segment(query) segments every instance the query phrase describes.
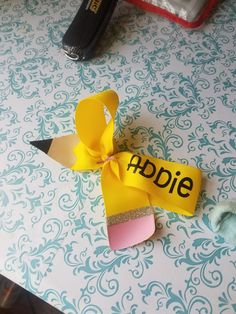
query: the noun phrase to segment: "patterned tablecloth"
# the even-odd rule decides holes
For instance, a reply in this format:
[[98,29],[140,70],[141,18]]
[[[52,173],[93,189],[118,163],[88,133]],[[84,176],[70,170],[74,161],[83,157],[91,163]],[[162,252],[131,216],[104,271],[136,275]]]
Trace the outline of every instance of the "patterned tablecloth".
[[[0,244],[0,272],[65,313],[192,313],[218,313],[231,314],[236,312],[236,248],[225,243],[223,239],[211,231],[208,215],[218,201],[234,198],[236,190],[236,4],[234,0],[227,0],[221,3],[205,26],[197,30],[187,30],[156,15],[145,12],[123,1],[119,2],[109,26],[102,40],[99,56],[88,62],[73,62],[65,57],[61,49],[61,39],[81,3],[73,0],[33,1],[1,1],[0,48]],[[74,110],[79,99],[107,88],[113,88],[119,93],[120,101],[116,122],[115,138],[120,149],[125,149],[174,161],[195,165],[203,170],[203,185],[195,218],[188,218],[157,208],[155,210],[157,231],[151,239],[132,248],[110,252],[108,245],[99,172],[76,173],[64,168],[30,145],[28,141],[49,138],[74,132]]]

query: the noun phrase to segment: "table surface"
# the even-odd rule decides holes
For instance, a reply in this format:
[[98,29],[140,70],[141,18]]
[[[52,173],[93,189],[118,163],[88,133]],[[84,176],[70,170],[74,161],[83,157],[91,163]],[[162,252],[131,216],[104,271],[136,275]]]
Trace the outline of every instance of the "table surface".
[[[196,30],[187,30],[160,17],[141,10],[120,0],[100,46],[98,56],[89,62],[73,62],[64,56],[61,47],[61,39],[79,6],[78,1],[24,1],[10,0],[1,3],[0,98],[0,234],[1,241],[0,262],[0,272],[65,313],[231,313],[236,312],[236,248],[225,243],[224,239],[210,231],[209,214],[220,200],[235,198],[236,184],[236,6],[235,0],[227,0],[219,4],[213,15],[204,26]],[[74,132],[74,110],[79,99],[108,88],[116,90],[121,98],[117,115],[115,137],[119,148],[197,166],[203,171],[203,185],[195,217],[189,219],[156,207],[155,212],[157,232],[151,239],[135,247],[117,251],[109,251],[104,212],[104,204],[101,192],[99,172],[76,173],[64,168],[30,145],[30,140],[45,139]]]

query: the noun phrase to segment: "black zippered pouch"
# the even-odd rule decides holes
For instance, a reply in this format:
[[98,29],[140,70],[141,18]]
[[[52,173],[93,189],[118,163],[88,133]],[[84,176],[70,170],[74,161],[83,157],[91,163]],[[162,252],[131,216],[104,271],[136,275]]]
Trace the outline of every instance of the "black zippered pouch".
[[83,1],[74,19],[63,37],[62,43],[63,49],[67,57],[74,60],[88,60],[93,56],[97,46],[99,40],[104,32],[114,10],[117,2],[117,0],[83,0]]

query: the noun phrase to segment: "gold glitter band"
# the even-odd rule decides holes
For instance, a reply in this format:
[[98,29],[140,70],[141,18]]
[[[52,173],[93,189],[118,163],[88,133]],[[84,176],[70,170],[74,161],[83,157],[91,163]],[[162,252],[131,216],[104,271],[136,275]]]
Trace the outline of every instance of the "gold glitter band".
[[130,220],[140,218],[145,216],[154,214],[154,210],[153,207],[149,206],[151,207],[145,207],[132,210],[131,210],[127,212],[116,215],[115,215],[108,217],[107,218],[107,222],[108,226],[111,225],[122,223]]

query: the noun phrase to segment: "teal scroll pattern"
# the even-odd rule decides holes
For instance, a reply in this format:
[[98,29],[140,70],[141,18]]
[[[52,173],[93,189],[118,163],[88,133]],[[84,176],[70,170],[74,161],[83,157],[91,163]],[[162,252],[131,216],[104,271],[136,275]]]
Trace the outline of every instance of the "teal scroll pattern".
[[[236,184],[236,5],[234,0],[221,1],[205,25],[195,30],[187,30],[156,15],[145,12],[123,1],[119,1],[113,16],[96,52],[95,58],[85,62],[73,62],[65,57],[61,48],[61,39],[79,7],[81,1],[43,0],[23,1],[10,0],[1,2],[0,45],[0,231],[1,246],[0,272],[67,314],[109,313],[116,314],[130,313],[135,314],[171,313],[184,314],[236,313],[236,247],[228,245],[220,235],[212,233],[208,215],[219,201],[235,198]],[[75,132],[74,112],[79,99],[108,88],[116,89],[121,99],[116,118],[115,142],[118,148],[199,167],[203,173],[203,182],[195,217],[184,217],[155,207],[156,232],[149,240],[135,247],[113,252],[109,249],[99,171],[77,173],[63,167],[48,158],[28,143],[33,140],[50,138]]]

